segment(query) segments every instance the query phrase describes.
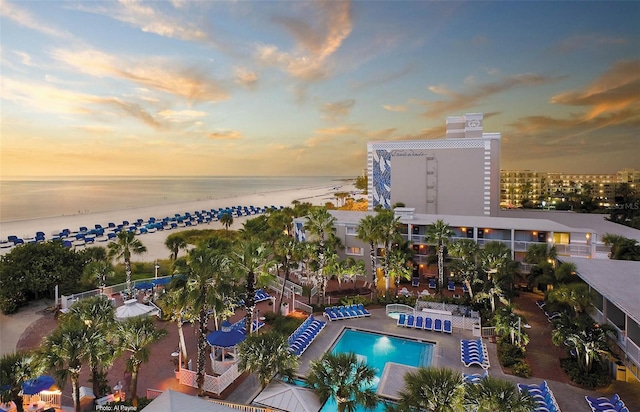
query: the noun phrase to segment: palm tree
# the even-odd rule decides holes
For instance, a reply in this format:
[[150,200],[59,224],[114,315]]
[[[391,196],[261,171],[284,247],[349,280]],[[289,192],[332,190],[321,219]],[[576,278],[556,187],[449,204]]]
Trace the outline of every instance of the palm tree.
[[368,409],[372,409],[377,405],[378,399],[376,394],[372,387],[375,377],[375,370],[365,363],[359,361],[354,353],[333,353],[327,352],[322,358],[311,362],[306,381],[309,387],[315,389],[322,404],[331,398],[336,400],[338,412],[353,411],[357,405],[361,405]]
[[437,219],[435,223],[428,225],[425,238],[427,243],[435,244],[437,248],[438,262],[438,268],[439,290],[442,290],[444,283],[444,257],[445,247],[449,242],[449,238],[454,234],[447,223],[440,219]]
[[410,411],[430,411],[439,412],[460,411],[464,393],[464,382],[461,373],[445,368],[438,368],[432,367],[426,368],[422,367],[414,372],[408,372],[404,377],[404,387],[399,393],[399,409]]
[[77,319],[70,319],[69,321],[61,323],[50,335],[44,338],[44,342],[41,348],[41,357],[45,368],[54,370],[54,373],[58,378],[59,387],[64,388],[67,378],[70,379],[72,386],[72,396],[74,403],[74,411],[81,412],[80,402],[79,383],[79,378],[83,363],[88,360],[90,348],[86,345],[90,337],[84,323]]
[[44,371],[44,367],[38,360],[34,352],[14,352],[5,354],[0,359],[0,401],[4,403],[13,401],[18,412],[24,412],[22,392],[22,387],[23,383],[40,375]]
[[376,223],[376,218],[372,215],[368,215],[362,219],[361,219],[356,229],[357,237],[364,242],[369,243],[370,253],[371,275],[371,281],[374,286],[376,283],[376,275],[377,261],[376,257],[377,251],[377,244],[379,240],[379,236]]
[[138,255],[146,252],[147,250],[140,240],[135,238],[135,233],[127,230],[118,232],[115,242],[110,242],[108,245],[109,252],[108,253],[109,258],[114,258],[118,260],[122,258],[124,260],[126,277],[127,293],[130,297],[132,295],[131,270],[131,263],[130,259],[132,254]]
[[182,360],[185,364],[188,362],[188,357],[183,328],[184,323],[193,319],[193,312],[188,299],[188,293],[185,280],[180,280],[179,282],[172,285],[168,292],[162,295],[159,304],[164,314],[168,314],[169,320],[175,322],[177,326],[180,343],[180,348]]
[[126,370],[131,373],[131,381],[129,391],[133,406],[137,406],[137,384],[139,371],[142,364],[148,361],[150,352],[149,346],[158,341],[168,333],[163,329],[157,329],[152,319],[148,317],[133,317],[125,320],[117,324],[116,344],[123,350],[129,352],[130,356],[126,363]]
[[525,347],[529,342],[529,337],[522,327],[522,324],[527,322],[522,317],[514,313],[511,306],[505,306],[496,312],[494,318],[496,334],[501,335],[508,335],[512,345],[518,344],[518,346]]
[[407,257],[404,252],[398,249],[393,249],[390,255],[389,262],[389,275],[395,278],[395,292],[397,295],[400,281],[404,279],[405,280],[411,280],[413,272],[411,268],[407,266]]
[[606,329],[602,328],[597,325],[594,325],[589,328],[575,331],[567,334],[564,343],[571,348],[575,349],[578,364],[584,373],[588,373],[592,371],[594,365],[597,363],[613,357],[612,353],[608,345],[606,333]]
[[199,326],[198,330],[197,349],[198,354],[196,371],[199,394],[204,395],[203,389],[206,359],[208,346],[206,339],[208,332],[208,321],[213,318],[216,323],[219,316],[225,318],[231,316],[235,307],[233,303],[237,300],[232,290],[235,279],[231,276],[232,272],[228,269],[229,265],[229,260],[226,255],[229,247],[227,242],[215,237],[208,245],[200,245],[194,249],[190,250],[183,270],[187,273],[186,287],[187,291],[187,305],[193,308],[193,317]]
[[99,286],[102,291],[106,285],[106,280],[111,277],[115,274],[113,266],[111,263],[105,260],[100,260],[98,261],[93,261],[86,265],[83,271],[83,278],[91,279],[89,281],[93,284],[94,281],[97,281]]
[[319,207],[311,210],[304,225],[304,229],[314,235],[318,238],[318,249],[317,254],[319,267],[317,273],[319,279],[320,289],[320,295],[324,303],[324,284],[325,284],[323,272],[326,260],[326,252],[325,248],[327,239],[330,235],[335,234],[335,227],[334,225],[336,220],[328,211],[325,207]]
[[181,249],[185,249],[189,246],[182,233],[175,233],[168,236],[165,241],[165,245],[170,251],[170,259],[174,262],[177,260],[179,251]]
[[86,334],[87,358],[91,372],[91,379],[93,386],[93,393],[98,396],[103,395],[105,386],[108,387],[105,370],[111,367],[115,359],[115,353],[112,346],[112,338],[111,334],[112,328],[115,322],[114,318],[115,310],[110,301],[103,295],[99,295],[94,297],[84,299],[71,306],[69,313],[63,316],[62,321],[65,322],[69,319],[81,322],[86,329]]
[[253,316],[255,308],[255,293],[257,284],[266,284],[268,280],[275,276],[268,272],[275,265],[275,261],[271,257],[271,253],[256,240],[249,240],[239,243],[237,248],[233,251],[231,260],[234,267],[239,273],[246,275],[246,295],[244,299],[244,305],[246,309],[246,327],[249,334],[253,333]]
[[572,284],[562,285],[555,288],[547,294],[547,299],[550,303],[555,302],[571,307],[575,315],[579,315],[586,312],[591,305],[593,295],[587,284],[583,283],[574,283]]
[[534,410],[535,403],[532,397],[527,393],[520,393],[515,383],[489,376],[487,376],[475,384],[469,384],[465,386],[464,401],[464,406],[468,410],[487,412],[500,412],[504,411],[521,412],[529,412]]
[[302,249],[301,244],[294,239],[288,236],[282,236],[275,242],[274,249],[275,256],[282,266],[284,270],[284,279],[277,303],[276,308],[281,308],[287,281],[289,280],[291,265],[302,259]]
[[480,251],[478,244],[474,241],[470,239],[460,239],[455,241],[450,245],[449,250],[452,256],[453,256],[459,259],[452,261],[452,266],[466,286],[471,299],[473,299],[474,295],[472,284],[478,282],[482,282],[480,279],[480,268],[478,262],[479,251]]
[[247,369],[257,375],[259,381],[263,389],[267,386],[274,376],[278,375],[282,378],[294,379],[295,373],[298,363],[296,355],[289,350],[289,346],[286,337],[273,331],[262,334],[256,334],[248,336],[238,347],[238,356],[240,360],[238,368],[242,370]]
[[383,273],[385,281],[385,289],[389,290],[391,258],[392,250],[395,244],[400,242],[401,239],[398,232],[399,218],[396,217],[393,210],[380,209],[375,217],[375,223],[378,229],[379,240],[383,245],[384,250]]
[[222,214],[219,219],[220,223],[224,226],[227,233],[228,234],[229,227],[232,225],[234,220],[232,215],[229,213],[222,213]]

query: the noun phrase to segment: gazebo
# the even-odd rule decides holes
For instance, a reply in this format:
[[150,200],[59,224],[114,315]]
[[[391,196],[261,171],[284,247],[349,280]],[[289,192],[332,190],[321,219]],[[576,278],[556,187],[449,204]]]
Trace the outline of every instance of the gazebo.
[[125,300],[123,305],[119,306],[115,311],[115,316],[116,320],[121,321],[125,319],[140,316],[158,315],[158,311],[155,307],[139,303],[136,299]]
[[221,323],[220,330],[214,331],[207,335],[207,342],[211,345],[212,349],[210,356],[211,358],[213,371],[220,374],[227,370],[233,364],[237,362],[236,349],[237,345],[246,339],[246,335],[242,332],[232,327],[231,323],[226,320]]

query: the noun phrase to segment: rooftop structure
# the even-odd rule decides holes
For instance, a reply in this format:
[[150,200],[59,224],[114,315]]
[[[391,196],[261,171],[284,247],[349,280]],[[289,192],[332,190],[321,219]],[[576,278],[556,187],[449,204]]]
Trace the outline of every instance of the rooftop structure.
[[463,116],[447,117],[446,139],[384,142],[369,142],[368,147],[368,157],[369,207],[372,211],[377,205],[388,209],[398,202],[413,208],[419,213],[488,216],[496,215],[499,209],[499,170],[501,133],[483,133],[483,113],[471,113]]

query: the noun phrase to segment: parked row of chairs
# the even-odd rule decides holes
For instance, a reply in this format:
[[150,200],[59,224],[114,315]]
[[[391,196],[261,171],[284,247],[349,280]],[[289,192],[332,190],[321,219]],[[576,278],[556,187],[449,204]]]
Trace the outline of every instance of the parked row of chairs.
[[365,308],[363,304],[353,304],[351,305],[342,306],[326,307],[324,313],[330,321],[363,317],[367,317],[371,315],[369,311]]
[[551,322],[555,319],[560,317],[562,313],[558,312],[554,312],[550,313],[545,309],[546,303],[546,302],[542,300],[538,300],[537,299],[536,304],[544,313],[547,317],[548,321]]
[[452,323],[450,319],[443,320],[439,318],[432,319],[431,317],[428,317],[409,315],[401,313],[398,318],[397,325],[400,326],[432,331],[448,333],[452,333]]
[[621,399],[618,394],[614,394],[611,398],[603,397],[595,397],[585,396],[585,400],[586,399],[593,412],[629,412],[629,410]]
[[461,361],[465,367],[469,367],[474,364],[479,366],[486,370],[490,367],[488,352],[485,344],[483,343],[481,338],[471,340],[461,339],[460,343],[461,345]]
[[257,303],[271,299],[271,296],[266,292],[262,289],[259,289],[255,291],[254,297],[255,303]]
[[313,319],[307,325],[297,336],[290,345],[289,350],[295,354],[299,356],[306,350],[311,343],[325,326],[326,322],[316,319],[315,319],[312,314],[309,318]]
[[521,393],[525,392],[532,396],[536,403],[534,408],[534,412],[560,412],[560,409],[556,400],[545,379],[540,385],[534,384],[518,384],[518,389]]

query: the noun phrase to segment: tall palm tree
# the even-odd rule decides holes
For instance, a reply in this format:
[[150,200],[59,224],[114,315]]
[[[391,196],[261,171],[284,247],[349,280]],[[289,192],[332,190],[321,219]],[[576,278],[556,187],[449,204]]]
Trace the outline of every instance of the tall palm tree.
[[338,412],[353,411],[357,405],[361,405],[368,409],[372,409],[377,405],[378,399],[376,394],[372,387],[375,377],[375,370],[363,362],[359,361],[354,353],[333,353],[327,352],[322,358],[311,362],[309,371],[306,378],[307,385],[316,390],[322,404],[331,398],[336,400]]
[[567,334],[564,344],[576,350],[575,351],[579,366],[583,372],[588,373],[592,371],[595,364],[602,362],[606,359],[611,359],[613,356],[608,344],[608,340],[606,334],[606,329],[602,328],[595,324],[589,328],[575,331]]
[[480,268],[478,263],[479,247],[477,243],[471,239],[460,239],[451,243],[449,247],[450,254],[459,259],[452,261],[452,266],[466,286],[470,296],[473,300],[474,294],[472,284],[477,282],[481,282],[480,275]]
[[276,308],[281,308],[287,281],[289,280],[291,266],[302,259],[302,244],[289,236],[282,236],[275,242],[274,249],[275,259],[280,263],[284,271],[284,279],[277,303]]
[[270,273],[270,269],[274,267],[276,262],[271,258],[271,252],[255,240],[248,240],[237,244],[232,254],[231,260],[235,270],[246,276],[246,295],[244,299],[244,305],[246,309],[246,327],[249,334],[253,333],[253,316],[255,308],[255,293],[257,284],[265,284],[275,276]]
[[81,411],[80,403],[79,378],[83,363],[89,359],[89,348],[86,344],[89,339],[89,335],[87,329],[82,321],[75,319],[70,319],[69,321],[61,323],[50,335],[44,338],[44,342],[41,348],[41,357],[44,365],[47,369],[54,370],[54,373],[58,379],[58,383],[61,388],[64,388],[68,377],[72,385],[72,396],[74,403],[74,410],[77,412]]
[[226,233],[228,234],[229,227],[232,225],[234,220],[232,215],[229,213],[222,213],[219,220],[221,224],[225,227]]
[[86,329],[87,360],[89,365],[94,394],[99,396],[104,394],[102,388],[108,385],[108,381],[105,385],[106,377],[106,370],[111,367],[115,359],[115,354],[112,344],[112,332],[115,322],[114,318],[115,310],[110,301],[103,295],[92,297],[84,299],[71,306],[69,313],[62,317],[62,322],[66,322],[70,319],[81,322]]
[[324,303],[324,286],[325,282],[323,272],[326,261],[326,243],[329,237],[334,234],[336,230],[334,225],[336,220],[328,211],[325,207],[318,207],[311,210],[304,225],[304,229],[317,237],[318,247],[317,255],[318,259],[318,269],[317,274],[321,288],[320,295]]
[[454,234],[447,223],[440,219],[433,223],[427,226],[426,235],[425,236],[427,243],[435,244],[437,249],[438,263],[438,282],[439,290],[442,290],[444,283],[444,257],[445,247],[449,242],[450,237]]
[[357,237],[364,242],[368,243],[370,253],[371,275],[372,286],[376,284],[377,257],[376,259],[377,251],[377,246],[379,239],[379,234],[375,216],[371,215],[368,215],[362,219],[361,219],[356,229]]
[[168,236],[163,244],[170,250],[170,259],[174,262],[177,260],[179,251],[187,248],[188,244],[185,239],[182,233],[175,233]]
[[401,280],[411,280],[413,271],[407,264],[407,257],[404,252],[398,249],[393,249],[390,255],[389,264],[389,275],[395,278],[395,292],[397,295],[399,285]]
[[188,291],[186,288],[186,281],[180,279],[177,283],[175,279],[167,293],[163,294],[159,301],[159,305],[164,314],[168,314],[169,320],[176,323],[180,342],[180,348],[182,361],[186,364],[188,361],[188,357],[183,328],[184,323],[193,320],[193,311],[188,298]]
[[469,410],[487,412],[500,412],[504,411],[521,412],[529,412],[534,410],[535,403],[532,397],[528,394],[519,392],[515,383],[489,376],[487,376],[475,384],[469,384],[465,386],[464,401],[464,406]]
[[137,385],[139,372],[141,365],[149,360],[150,351],[149,346],[158,341],[168,333],[163,329],[157,329],[153,320],[148,317],[136,317],[129,318],[117,324],[116,343],[121,349],[130,353],[130,357],[126,360],[126,367],[127,371],[131,372],[131,379],[129,392],[133,406],[137,406]]
[[438,368],[432,367],[426,368],[422,367],[414,372],[408,372],[404,377],[404,387],[399,393],[399,409],[410,411],[430,411],[439,412],[460,411],[464,393],[464,383],[461,373],[445,368]]
[[571,307],[575,315],[579,315],[586,312],[591,305],[593,294],[588,285],[584,283],[574,283],[558,286],[548,293],[547,298],[548,302],[556,302]]
[[239,369],[247,369],[256,375],[263,389],[268,385],[275,375],[279,375],[282,378],[294,379],[295,371],[298,363],[296,355],[290,351],[286,337],[278,333],[272,331],[262,334],[256,334],[248,336],[238,347]]
[[22,387],[23,383],[40,375],[44,370],[43,364],[38,359],[34,352],[23,352],[19,351],[5,354],[0,359],[0,402],[14,402],[18,412],[24,412],[22,392]]
[[126,278],[127,292],[130,297],[133,293],[131,279],[131,263],[130,259],[132,254],[138,255],[146,252],[147,250],[140,240],[135,238],[135,233],[127,230],[123,230],[117,233],[116,241],[108,243],[108,254],[109,258],[114,258],[117,260],[124,259]]
[[401,241],[398,231],[399,218],[395,216],[394,210],[380,209],[375,217],[375,222],[379,236],[379,242],[382,243],[384,251],[383,270],[383,274],[385,281],[385,289],[388,290],[390,285],[390,272],[392,248]]
[[209,332],[208,325],[210,319],[214,319],[217,328],[217,317],[228,317],[233,314],[236,298],[232,290],[235,281],[229,268],[229,260],[227,256],[229,248],[228,242],[217,238],[208,245],[202,244],[189,251],[184,269],[187,276],[186,284],[188,305],[193,308],[194,320],[198,322],[197,354],[196,372],[199,394],[204,395],[203,385],[204,383],[205,367],[208,345],[206,338]]

